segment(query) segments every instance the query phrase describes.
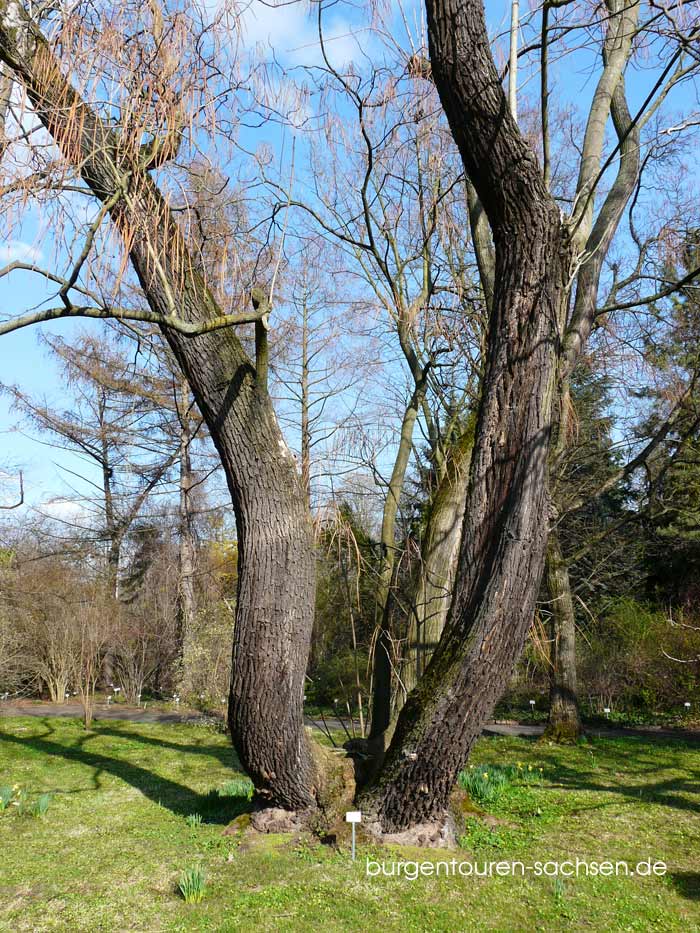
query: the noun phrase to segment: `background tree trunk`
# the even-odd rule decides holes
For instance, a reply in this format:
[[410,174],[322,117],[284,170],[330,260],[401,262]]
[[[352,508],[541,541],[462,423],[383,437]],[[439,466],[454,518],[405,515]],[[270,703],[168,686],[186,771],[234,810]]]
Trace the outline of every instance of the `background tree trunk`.
[[177,649],[179,653],[180,677],[179,689],[186,693],[192,691],[192,684],[187,667],[188,651],[188,644],[194,630],[197,605],[195,588],[196,576],[197,546],[194,523],[194,507],[193,498],[194,476],[192,471],[190,445],[193,439],[189,413],[190,390],[188,385],[185,381],[180,387],[178,410],[180,427],[179,462],[179,516],[177,615]]
[[561,549],[557,533],[553,531],[549,537],[545,566],[545,579],[551,617],[550,626],[551,660],[550,677],[550,710],[546,736],[558,742],[573,742],[579,738],[581,731],[577,693],[576,642],[575,616],[568,570]]
[[424,373],[417,383],[403,417],[399,445],[384,503],[380,542],[382,553],[376,601],[377,629],[373,657],[373,672],[370,738],[376,739],[383,735],[389,727],[391,720],[392,686],[392,672],[394,665],[394,651],[391,630],[392,587],[396,562],[396,523],[401,495],[412,448],[414,430],[420,408],[425,395],[427,373]]
[[448,614],[464,515],[473,440],[473,424],[459,439],[449,453],[444,474],[435,493],[431,505],[421,553],[421,564],[413,610],[410,616],[406,650],[406,660],[402,672],[402,687],[406,695],[413,689],[424,672],[441,637]]

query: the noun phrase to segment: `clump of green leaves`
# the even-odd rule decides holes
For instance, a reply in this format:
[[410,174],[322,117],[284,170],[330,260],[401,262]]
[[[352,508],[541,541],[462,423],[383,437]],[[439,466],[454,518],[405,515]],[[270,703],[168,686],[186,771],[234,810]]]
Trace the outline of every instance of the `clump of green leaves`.
[[505,769],[494,766],[485,765],[475,768],[473,767],[459,774],[459,784],[469,795],[475,801],[481,804],[487,804],[494,803],[502,794],[505,789],[511,782]]
[[19,788],[16,793],[12,804],[17,807],[17,811],[20,816],[24,816],[31,815],[32,811],[32,805],[30,801],[29,793],[26,788]]
[[206,876],[201,866],[193,866],[184,870],[181,874],[178,886],[183,898],[186,903],[199,903],[203,900],[206,889]]
[[33,801],[28,789],[16,785],[12,786],[7,785],[0,787],[0,812],[8,810],[11,806],[16,808],[18,815],[40,817],[45,815],[49,808],[52,797],[51,793],[42,793]]
[[228,781],[219,789],[218,793],[220,797],[236,797],[243,798],[247,800],[251,800],[254,793],[254,785],[248,778],[240,778]]
[[534,767],[530,765],[525,766],[520,761],[514,766],[510,765],[504,766],[486,764],[477,766],[473,765],[467,770],[461,772],[458,779],[460,787],[468,793],[472,800],[482,805],[495,804],[503,794],[506,789],[517,784],[527,784],[538,783],[542,780],[543,769]]
[[504,844],[504,840],[502,836],[498,831],[491,827],[474,818],[471,818],[466,821],[466,832],[458,839],[458,843],[461,848],[470,849],[495,849],[502,848]]
[[0,786],[0,812],[6,810],[9,806],[14,795],[14,791],[12,787],[8,785]]
[[202,822],[202,815],[198,813],[194,813],[186,816],[185,820],[188,826],[193,829],[201,826]]
[[37,817],[43,817],[48,810],[51,800],[51,793],[43,793],[34,801],[30,808],[31,815]]

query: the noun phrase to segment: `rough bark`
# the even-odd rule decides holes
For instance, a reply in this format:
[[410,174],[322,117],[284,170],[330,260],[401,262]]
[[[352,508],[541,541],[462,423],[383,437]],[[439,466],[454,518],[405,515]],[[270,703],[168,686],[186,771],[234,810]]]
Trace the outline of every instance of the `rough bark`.
[[[257,377],[256,367],[231,329],[189,337],[166,326],[162,330],[191,388],[221,458],[235,510],[239,545],[239,581],[229,719],[234,745],[260,796],[288,810],[314,806],[318,779],[303,726],[303,688],[313,617],[315,576],[311,521],[293,458],[284,441],[265,385]],[[131,151],[124,151],[119,140],[72,88],[47,42],[29,22],[23,7],[14,0],[0,0],[0,58],[25,87],[38,117],[97,198],[110,206],[111,219],[120,233],[152,312],[196,322],[220,316],[221,312],[189,256],[183,236],[154,182]]]
[[575,616],[568,570],[556,531],[549,535],[545,566],[545,579],[550,615],[550,701],[549,720],[545,733],[546,737],[558,742],[575,742],[581,735],[581,726],[577,694],[576,643]]
[[546,190],[535,157],[512,120],[491,54],[481,1],[474,0],[427,0],[430,51],[433,75],[464,165],[491,224],[495,249],[495,287],[488,331],[485,370],[454,595],[444,635],[421,681],[403,707],[381,774],[363,794],[363,803],[387,831],[405,830],[413,824],[443,818],[453,785],[472,744],[506,684],[530,626],[543,565],[547,535],[548,503],[546,475],[559,347],[558,324],[569,278],[570,248],[558,210]]

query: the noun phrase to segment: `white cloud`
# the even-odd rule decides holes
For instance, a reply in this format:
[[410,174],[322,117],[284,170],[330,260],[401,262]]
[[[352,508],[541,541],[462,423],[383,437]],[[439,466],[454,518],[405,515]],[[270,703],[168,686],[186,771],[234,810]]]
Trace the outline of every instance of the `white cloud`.
[[0,246],[0,261],[7,263],[18,261],[29,263],[38,263],[42,258],[42,254],[39,249],[31,245],[18,240],[11,240]]
[[87,506],[79,501],[67,499],[55,498],[46,501],[38,507],[38,511],[45,516],[56,521],[82,526],[89,525],[90,511]]
[[[268,50],[274,52],[276,58],[287,64],[320,64],[322,60],[315,4],[312,8],[308,1],[290,4],[280,0],[279,5],[272,6],[257,0],[252,0],[241,15],[241,38],[247,47],[256,47],[264,53]],[[335,67],[345,67],[360,54],[360,39],[368,40],[368,34],[365,30],[354,28],[348,20],[342,17],[325,15],[323,19],[324,42],[329,59]]]
[[292,50],[297,43],[306,41],[311,35],[311,26],[308,16],[308,7],[307,3],[272,7],[257,0],[253,0],[242,14],[241,21],[241,31],[245,42],[250,45],[260,44],[269,45],[274,49],[288,52]]

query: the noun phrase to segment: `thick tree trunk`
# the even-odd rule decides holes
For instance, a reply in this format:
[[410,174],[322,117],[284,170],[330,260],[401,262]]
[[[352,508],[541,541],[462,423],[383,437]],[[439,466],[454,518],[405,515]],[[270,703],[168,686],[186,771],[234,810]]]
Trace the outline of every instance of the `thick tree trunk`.
[[[231,328],[189,337],[164,326],[163,331],[192,390],[222,461],[235,510],[239,545],[239,581],[229,713],[233,743],[260,796],[290,810],[314,806],[319,780],[303,726],[303,689],[314,611],[315,568],[311,521],[293,458],[283,439],[265,384]],[[197,322],[221,316],[221,312],[191,260],[180,229],[150,176],[137,165],[137,153],[125,152],[108,126],[84,103],[63,76],[58,61],[42,36],[28,22],[23,7],[14,0],[0,0],[0,57],[24,86],[37,114],[68,160],[79,167],[83,179],[100,201],[110,204],[111,217],[122,238],[152,311]]]
[[413,609],[409,622],[406,651],[406,661],[402,669],[402,687],[406,695],[416,686],[440,640],[447,618],[461,534],[468,485],[469,469],[473,439],[473,426],[462,435],[448,455],[445,472],[432,500],[421,553],[421,564]]
[[545,578],[549,609],[551,613],[550,632],[551,651],[550,656],[550,708],[548,725],[544,735],[558,742],[575,742],[581,734],[581,729],[577,693],[576,646],[575,616],[567,565],[563,557],[557,532],[550,533],[547,549],[545,568]]
[[522,648],[532,617],[544,562],[548,523],[547,466],[559,349],[559,334],[569,275],[570,247],[556,206],[545,189],[536,160],[511,117],[490,51],[482,3],[477,0],[427,0],[432,73],[462,158],[492,227],[495,249],[495,288],[489,324],[485,369],[454,594],[444,635],[421,681],[405,702],[381,773],[363,794],[362,801],[386,830],[403,830],[415,824],[442,818],[455,781],[473,743],[505,686]]

